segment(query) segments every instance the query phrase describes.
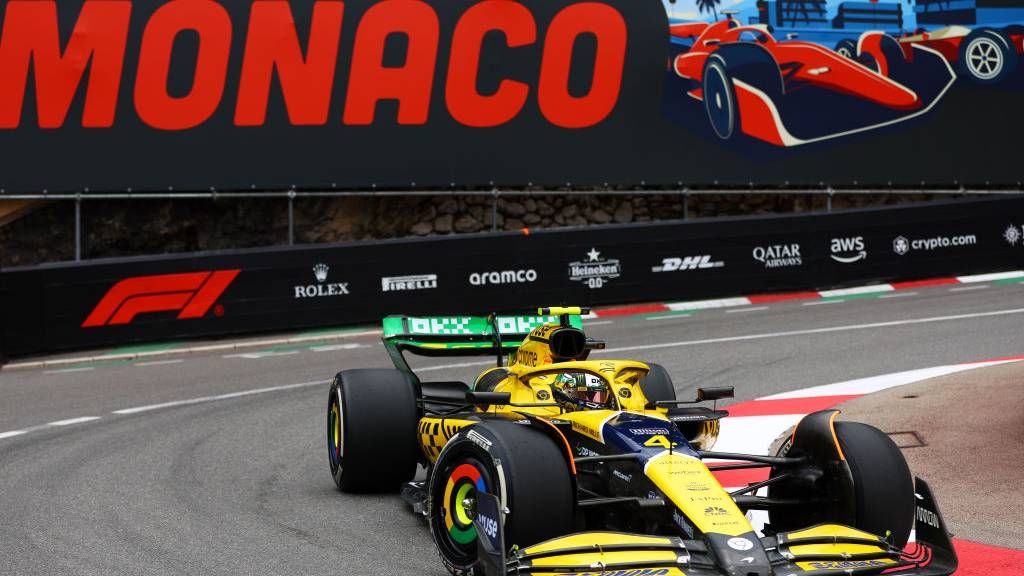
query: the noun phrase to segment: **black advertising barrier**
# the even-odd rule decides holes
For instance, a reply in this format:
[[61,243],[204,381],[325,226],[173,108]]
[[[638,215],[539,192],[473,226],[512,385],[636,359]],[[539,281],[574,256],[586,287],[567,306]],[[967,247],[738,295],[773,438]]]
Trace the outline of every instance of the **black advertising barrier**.
[[[570,186],[793,185],[823,187],[954,185],[1019,186],[1023,179],[1019,157],[1024,66],[1015,66],[1024,47],[1024,0],[999,0],[967,9],[929,0],[914,8],[893,0],[872,8],[870,22],[853,16],[863,5],[839,0],[738,0],[727,5],[735,15],[697,9],[692,0],[263,0],[259,2],[0,0],[0,190],[49,192],[369,188]],[[967,50],[999,51],[999,60],[964,58]],[[902,31],[933,32],[954,23],[943,33],[907,35]]]
[[506,233],[112,260],[5,270],[0,275],[3,349],[11,356],[183,337],[199,337],[376,322],[387,313],[434,315],[526,311],[539,306],[563,304],[597,305],[629,302],[664,301],[806,289],[1018,269],[1024,265],[1024,199],[1014,198],[800,216],[740,218],[513,233]]

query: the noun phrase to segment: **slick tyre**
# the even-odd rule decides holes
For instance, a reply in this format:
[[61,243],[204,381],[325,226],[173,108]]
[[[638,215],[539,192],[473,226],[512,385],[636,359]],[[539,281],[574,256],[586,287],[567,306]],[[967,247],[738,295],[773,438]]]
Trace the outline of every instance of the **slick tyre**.
[[960,46],[960,68],[974,83],[982,85],[996,84],[1006,79],[1016,67],[1018,62],[1018,56],[1015,48],[1007,35],[999,31],[987,28],[981,28],[971,32],[963,41]]
[[676,392],[671,377],[665,368],[659,364],[649,363],[650,371],[640,383],[641,389],[648,401],[653,402],[677,399]]
[[545,434],[528,426],[505,421],[491,421],[464,428],[449,441],[434,466],[429,481],[428,522],[431,534],[443,563],[452,575],[463,576],[478,574],[476,529],[472,523],[475,510],[475,496],[480,491],[495,494],[508,510],[504,520],[504,539],[506,546],[528,546],[572,531],[574,494],[569,470],[560,448]]
[[327,406],[327,438],[328,458],[331,474],[338,488],[345,492],[384,492],[397,490],[401,484],[413,479],[420,456],[417,441],[418,409],[415,383],[400,371],[391,369],[358,369],[339,372],[331,385]]
[[901,548],[906,544],[914,521],[915,503],[913,481],[909,468],[900,450],[888,435],[871,426],[855,422],[836,422],[835,427],[836,435],[852,474],[856,514],[854,527],[880,536],[889,533],[895,545]]

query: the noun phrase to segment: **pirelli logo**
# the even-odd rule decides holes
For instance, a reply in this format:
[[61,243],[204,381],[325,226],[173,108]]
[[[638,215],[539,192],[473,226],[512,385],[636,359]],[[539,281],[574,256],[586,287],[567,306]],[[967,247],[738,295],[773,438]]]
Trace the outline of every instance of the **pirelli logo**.
[[84,328],[129,324],[141,313],[178,311],[177,320],[201,318],[205,316],[239,273],[240,269],[135,277],[122,280],[112,286],[80,326]]

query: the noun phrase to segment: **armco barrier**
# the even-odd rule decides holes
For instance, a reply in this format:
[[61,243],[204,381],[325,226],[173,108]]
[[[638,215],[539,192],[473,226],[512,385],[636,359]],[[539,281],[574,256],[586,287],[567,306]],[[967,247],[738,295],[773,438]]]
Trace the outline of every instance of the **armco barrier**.
[[199,337],[372,322],[389,313],[428,314],[526,310],[541,305],[568,303],[587,305],[689,299],[984,272],[1021,267],[1024,256],[1024,198],[1014,198],[800,216],[727,219],[479,235],[109,260],[5,270],[0,275],[0,310],[3,349],[11,356],[183,337]]

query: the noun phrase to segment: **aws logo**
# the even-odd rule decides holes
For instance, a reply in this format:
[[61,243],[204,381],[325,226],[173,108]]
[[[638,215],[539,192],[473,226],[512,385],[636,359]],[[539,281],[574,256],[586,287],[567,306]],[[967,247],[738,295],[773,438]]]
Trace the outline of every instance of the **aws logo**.
[[82,324],[82,328],[130,324],[138,314],[157,312],[179,311],[177,320],[203,318],[241,271],[239,269],[135,277],[122,280],[112,286]]

